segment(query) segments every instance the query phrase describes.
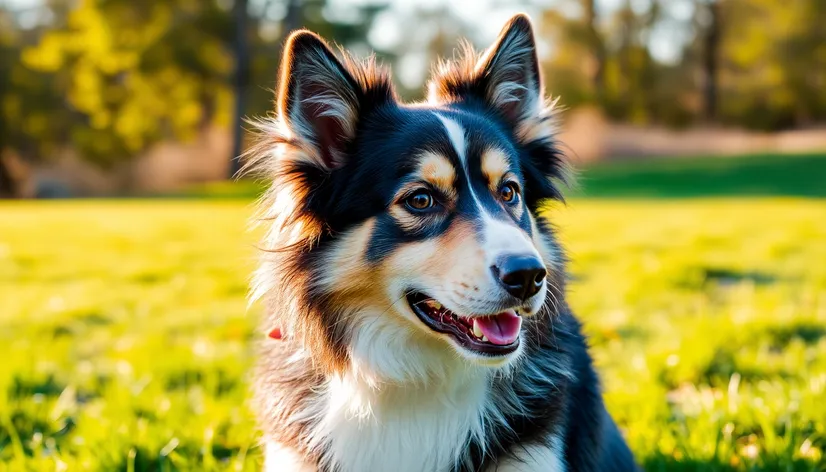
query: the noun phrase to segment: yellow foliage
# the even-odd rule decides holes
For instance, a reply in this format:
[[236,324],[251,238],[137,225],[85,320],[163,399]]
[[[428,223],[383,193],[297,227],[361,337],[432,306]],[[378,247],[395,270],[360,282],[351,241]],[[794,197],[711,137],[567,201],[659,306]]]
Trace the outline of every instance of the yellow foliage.
[[59,32],[50,32],[45,34],[38,46],[24,50],[21,58],[24,64],[35,69],[50,72],[56,71],[62,67],[64,63],[64,51],[66,43],[65,35]]
[[[85,0],[69,14],[67,29],[46,32],[38,45],[23,51],[24,64],[32,69],[61,75],[67,87],[64,94],[72,108],[88,116],[89,129],[72,132],[79,139],[73,143],[89,152],[110,159],[139,152],[153,142],[164,137],[171,130],[175,139],[193,138],[207,118],[226,125],[231,108],[228,75],[232,70],[232,57],[224,43],[196,30],[191,31],[198,43],[167,42],[171,34],[177,35],[188,26],[172,19],[183,7],[175,3],[155,2],[138,8],[135,4]],[[185,54],[193,50],[200,68],[194,71],[176,59],[176,48],[184,48]],[[195,2],[185,6],[187,14],[194,15],[206,6]],[[214,110],[214,117],[204,117],[205,109]],[[3,106],[14,112],[13,104]],[[212,102],[212,106],[204,107],[207,101]],[[84,126],[82,121],[74,126]]]

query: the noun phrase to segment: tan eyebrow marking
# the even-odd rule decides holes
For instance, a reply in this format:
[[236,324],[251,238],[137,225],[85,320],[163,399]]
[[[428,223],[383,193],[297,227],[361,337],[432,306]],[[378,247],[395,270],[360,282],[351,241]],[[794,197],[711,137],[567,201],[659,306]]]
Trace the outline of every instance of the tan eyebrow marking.
[[[392,204],[388,210],[392,217],[403,230],[411,232],[417,231],[428,225],[433,223],[434,217],[439,218],[438,214],[430,218],[412,214],[404,208],[402,204]],[[397,194],[396,198],[397,200],[414,189],[421,188],[419,184],[413,183],[404,186]]]
[[500,183],[503,178],[509,171],[509,161],[505,152],[498,148],[488,148],[483,152],[481,162],[482,171],[492,189]]
[[417,179],[404,185],[396,194],[395,199],[397,203],[390,206],[389,212],[401,228],[407,231],[416,231],[427,225],[433,224],[437,219],[443,219],[442,215],[434,215],[427,217],[412,214],[400,205],[400,199],[411,192],[422,187],[421,181],[426,182],[442,193],[448,201],[441,202],[449,208],[454,205],[457,194],[455,187],[456,171],[446,156],[429,151],[418,155],[418,166],[416,175]]
[[456,172],[453,166],[447,158],[440,154],[432,152],[425,152],[419,156],[419,174],[421,178],[441,190],[447,195],[452,197],[456,193],[455,188]]

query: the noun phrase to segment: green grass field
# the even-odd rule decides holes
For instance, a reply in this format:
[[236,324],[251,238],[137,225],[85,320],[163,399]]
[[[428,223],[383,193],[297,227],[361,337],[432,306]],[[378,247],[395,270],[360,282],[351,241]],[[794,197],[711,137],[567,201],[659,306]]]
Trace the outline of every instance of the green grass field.
[[[245,232],[250,201],[149,200],[0,203],[0,470],[257,470],[262,458],[249,408],[247,371],[253,359],[253,344],[265,337],[252,328],[260,307],[245,308],[246,282],[255,260],[255,235]],[[826,200],[778,197],[741,199],[579,200],[548,210],[573,258],[570,300],[590,334],[596,361],[604,380],[607,401],[641,463],[650,471],[825,471],[826,449]]]
[[583,170],[580,181],[582,187],[575,194],[584,194],[593,197],[635,197],[678,198],[704,196],[767,196],[826,197],[826,154],[780,155],[767,154],[721,157],[710,156],[686,158],[635,160],[604,163]]

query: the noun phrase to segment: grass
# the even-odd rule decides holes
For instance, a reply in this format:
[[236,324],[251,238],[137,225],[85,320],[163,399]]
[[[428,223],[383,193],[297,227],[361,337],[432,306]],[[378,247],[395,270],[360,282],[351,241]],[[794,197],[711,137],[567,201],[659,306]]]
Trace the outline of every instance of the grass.
[[0,204],[0,460],[0,470],[54,470],[56,466],[70,470],[183,470],[252,469],[258,458],[252,419],[247,410],[246,368],[250,365],[253,341],[259,338],[252,330],[253,316],[246,313],[246,280],[253,261],[252,240],[245,235],[246,204],[151,201],[147,202],[145,201]]
[[764,196],[826,197],[826,153],[818,154],[784,155],[769,154],[723,157],[712,156],[695,158],[650,159],[642,161],[634,160],[597,164],[582,171],[580,181],[582,187],[578,194],[593,197],[655,197]]
[[[249,201],[147,200],[0,203],[0,470],[258,470],[262,461],[253,419],[246,403],[254,343],[265,338],[253,328],[259,308],[245,309],[246,280],[255,262],[254,236],[245,232]],[[640,462],[651,471],[826,471],[826,200],[795,198],[697,198],[656,200],[575,199],[567,206],[548,210],[572,256],[570,302],[586,324],[611,411],[624,430]],[[632,170],[601,182],[630,192]],[[816,189],[816,182],[802,181],[801,188]]]

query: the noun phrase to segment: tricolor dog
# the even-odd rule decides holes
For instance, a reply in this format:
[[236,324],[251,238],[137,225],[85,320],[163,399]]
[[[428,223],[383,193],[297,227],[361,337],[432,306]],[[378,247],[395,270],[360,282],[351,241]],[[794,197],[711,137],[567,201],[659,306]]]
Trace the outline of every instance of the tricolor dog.
[[426,102],[405,104],[396,97],[388,72],[374,63],[334,53],[321,38],[307,31],[294,32],[286,42],[274,116],[256,122],[260,137],[251,152],[251,163],[272,182],[257,219],[267,227],[252,296],[265,302],[263,329],[279,334],[263,343],[256,375],[256,390],[268,471],[400,472],[483,471],[634,471],[635,463],[616,425],[607,413],[581,328],[565,300],[565,257],[550,223],[539,215],[543,202],[560,199],[567,166],[556,140],[553,104],[545,100],[531,23],[521,14],[510,20],[493,46],[480,55],[465,47],[461,58],[436,66]]

